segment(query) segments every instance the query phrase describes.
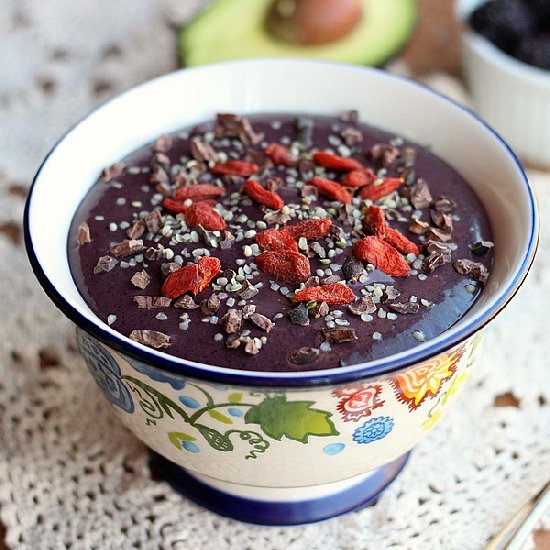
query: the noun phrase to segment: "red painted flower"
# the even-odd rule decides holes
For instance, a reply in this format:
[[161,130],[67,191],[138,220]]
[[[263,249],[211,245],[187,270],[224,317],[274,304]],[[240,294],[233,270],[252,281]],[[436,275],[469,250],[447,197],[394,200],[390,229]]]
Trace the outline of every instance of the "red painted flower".
[[357,386],[346,387],[333,391],[333,395],[342,398],[336,407],[342,415],[343,421],[356,421],[364,417],[369,417],[373,410],[383,405],[384,401],[379,397],[382,389],[381,385],[355,385]]

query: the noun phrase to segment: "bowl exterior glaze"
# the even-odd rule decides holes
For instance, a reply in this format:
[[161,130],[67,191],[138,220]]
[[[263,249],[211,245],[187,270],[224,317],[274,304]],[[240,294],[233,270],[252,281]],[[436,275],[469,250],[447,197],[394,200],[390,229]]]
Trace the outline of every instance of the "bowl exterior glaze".
[[463,385],[476,361],[484,331],[480,331],[459,345],[428,360],[392,374],[375,376],[344,385],[330,385],[306,389],[288,388],[263,388],[212,384],[167,372],[114,351],[83,331],[78,329],[78,344],[93,377],[121,421],[152,449],[192,473],[207,477],[210,484],[227,483],[263,488],[296,488],[338,482],[370,471],[394,460],[411,449],[437,421]]

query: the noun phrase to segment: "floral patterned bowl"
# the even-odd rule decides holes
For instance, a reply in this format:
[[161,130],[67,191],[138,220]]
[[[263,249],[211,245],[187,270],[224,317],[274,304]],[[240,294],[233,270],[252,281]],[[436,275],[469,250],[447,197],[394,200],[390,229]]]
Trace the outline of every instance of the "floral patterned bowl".
[[[465,381],[475,362],[485,327],[516,293],[534,257],[539,226],[532,192],[517,159],[502,140],[470,112],[414,82],[373,69],[298,60],[273,59],[235,62],[180,71],[148,82],[104,104],[76,126],[54,147],[35,178],[25,213],[25,241],[36,276],[52,300],[78,327],[78,343],[94,379],[112,405],[113,413],[153,450],[158,469],[181,491],[212,510],[238,519],[265,524],[291,524],[314,521],[344,513],[373,501],[404,465],[409,452],[438,420]],[[207,118],[222,110],[243,113],[286,111],[332,114],[355,107],[363,120],[432,146],[434,151],[455,167],[471,183],[486,206],[493,228],[496,251],[492,274],[480,299],[463,319],[445,333],[410,350],[372,362],[330,370],[295,373],[258,373],[197,364],[169,356],[126,339],[96,318],[82,300],[71,277],[66,256],[66,237],[72,214],[101,169],[158,135]]]

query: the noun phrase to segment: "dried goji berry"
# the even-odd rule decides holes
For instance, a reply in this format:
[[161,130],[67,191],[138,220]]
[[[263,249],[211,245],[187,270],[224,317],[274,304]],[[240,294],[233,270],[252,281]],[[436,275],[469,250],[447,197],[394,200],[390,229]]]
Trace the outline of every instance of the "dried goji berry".
[[357,161],[351,158],[341,156],[325,152],[317,152],[313,154],[313,159],[316,164],[335,171],[343,171],[362,170],[363,166]]
[[386,178],[377,178],[373,183],[362,188],[359,193],[360,197],[366,199],[377,200],[389,194],[402,185],[404,182],[402,178],[394,177],[388,177]]
[[242,187],[242,191],[250,197],[254,201],[262,205],[275,210],[281,209],[284,205],[284,201],[277,193],[269,191],[264,188],[256,181],[252,179],[247,179]]
[[355,297],[351,288],[341,283],[335,283],[322,286],[311,287],[305,288],[297,292],[292,299],[293,302],[310,301],[325,302],[330,305],[337,304],[346,304],[354,301]]
[[213,231],[226,229],[227,225],[225,221],[215,209],[205,201],[193,203],[191,206],[189,206],[185,212],[185,219],[188,226],[193,227],[200,224],[204,229]]
[[376,236],[368,236],[358,241],[354,244],[353,253],[357,259],[370,263],[383,272],[394,277],[401,277],[405,276],[409,273],[410,267],[402,255],[392,246],[383,240]]
[[192,201],[185,201],[190,204],[185,204],[185,202],[167,197],[164,199],[163,204],[166,208],[172,212],[177,213],[185,213],[189,208],[192,204],[199,203],[205,204],[211,206],[212,208],[217,205],[217,201],[213,199],[195,199],[191,202]]
[[363,222],[365,234],[373,235],[384,238],[386,227],[385,216],[383,210],[377,206],[371,205],[364,212]]
[[226,188],[210,184],[199,184],[195,185],[187,186],[177,188],[174,193],[174,199],[180,200],[193,199],[214,199],[219,197],[225,193],[225,189]]
[[308,181],[308,184],[317,188],[321,194],[329,198],[340,202],[344,204],[351,204],[352,200],[352,197],[350,193],[338,183],[328,179],[319,176],[315,176]]
[[288,166],[293,166],[297,164],[298,158],[290,152],[290,150],[285,146],[281,144],[275,143],[271,143],[266,147],[264,151],[272,160],[276,164]]
[[185,213],[188,208],[182,201],[176,200],[168,197],[163,200],[163,204],[165,208],[172,212],[177,213]]
[[298,248],[296,243],[291,236],[282,230],[272,229],[268,229],[256,234],[255,238],[262,252],[267,251],[286,250],[294,252],[298,252]]
[[419,248],[417,244],[411,241],[400,232],[390,227],[386,227],[385,234],[383,238],[389,244],[396,248],[400,251],[406,254],[411,253],[417,255],[419,254]]
[[217,175],[238,176],[245,177],[253,175],[259,171],[259,167],[257,164],[236,160],[230,160],[225,162],[217,163],[211,168],[212,174]]
[[211,256],[201,256],[197,262],[199,267],[199,273],[201,277],[201,281],[198,287],[198,293],[205,289],[209,284],[212,279],[220,272],[221,268],[221,264],[219,259],[215,257]]
[[174,299],[188,291],[196,295],[206,288],[214,276],[220,271],[221,267],[219,259],[212,257],[201,257],[196,264],[185,266],[170,274],[165,280],[161,290],[163,296]]
[[354,170],[349,172],[343,176],[342,181],[342,185],[349,187],[355,187],[357,188],[372,184],[376,178],[376,176],[369,168],[364,168],[360,170]]
[[301,282],[305,282],[311,274],[309,262],[305,256],[299,253],[288,251],[267,251],[255,257],[255,261],[259,268],[265,273],[285,283],[292,284],[297,284]]
[[329,218],[315,219],[310,219],[304,220],[292,225],[281,227],[280,231],[284,232],[297,241],[300,237],[304,237],[309,240],[313,240],[318,239],[328,234],[332,225],[332,220]]

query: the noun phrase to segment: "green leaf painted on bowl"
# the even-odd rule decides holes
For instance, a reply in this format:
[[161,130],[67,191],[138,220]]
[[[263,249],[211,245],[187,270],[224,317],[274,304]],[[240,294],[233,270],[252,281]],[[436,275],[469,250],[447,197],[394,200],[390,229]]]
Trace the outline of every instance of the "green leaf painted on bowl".
[[285,436],[289,439],[307,443],[309,436],[331,436],[339,434],[330,418],[333,414],[312,407],[315,403],[311,401],[300,401],[288,402],[285,396],[268,397],[259,404],[249,409],[244,418],[246,423],[260,425],[265,434],[277,440]]
[[209,416],[210,416],[215,419],[226,424],[233,424],[233,421],[229,417],[218,411],[213,409],[208,411]]
[[232,451],[234,448],[232,443],[228,436],[219,432],[218,431],[203,425],[198,424],[194,427],[196,427],[211,447],[219,451]]
[[228,401],[231,403],[237,403],[241,402],[243,397],[242,393],[238,392],[239,393],[233,393],[228,396]]
[[170,442],[177,448],[181,450],[182,446],[182,441],[196,441],[196,438],[192,436],[182,432],[169,432],[168,435]]

